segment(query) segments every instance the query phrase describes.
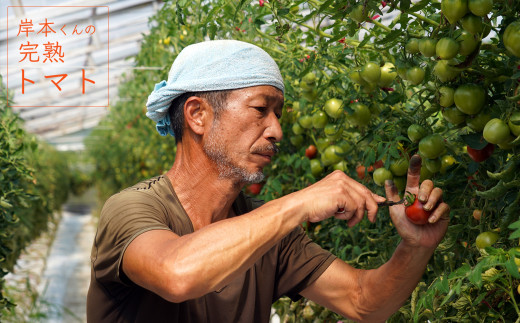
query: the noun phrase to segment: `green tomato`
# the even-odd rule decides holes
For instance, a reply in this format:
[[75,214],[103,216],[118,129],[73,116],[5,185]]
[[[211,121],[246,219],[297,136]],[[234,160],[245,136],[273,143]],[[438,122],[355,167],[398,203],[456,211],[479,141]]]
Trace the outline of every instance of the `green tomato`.
[[292,130],[295,135],[299,135],[303,134],[304,130],[299,123],[294,123],[292,127]]
[[415,66],[408,69],[407,74],[407,80],[410,81],[413,85],[417,85],[424,81],[425,74],[425,70],[417,66]]
[[401,158],[393,162],[390,166],[390,171],[396,176],[403,176],[407,174],[408,169],[409,165],[409,161],[405,158]]
[[303,76],[302,81],[308,84],[315,84],[316,80],[316,76],[315,73],[311,72],[308,72],[307,74]]
[[504,46],[509,52],[517,57],[520,57],[520,19],[508,25],[504,33],[503,38]]
[[408,53],[413,54],[419,53],[419,39],[415,38],[410,38],[405,46],[405,49]]
[[322,152],[328,147],[332,144],[332,142],[331,138],[327,137],[321,137],[317,139],[316,145],[319,151]]
[[382,68],[381,66],[381,76],[377,84],[380,87],[389,87],[397,76],[397,72],[394,65],[390,62],[386,62]]
[[345,153],[349,152],[352,148],[352,146],[348,141],[344,140],[342,140],[337,144]]
[[468,4],[467,0],[441,0],[441,10],[444,15],[447,19],[452,25],[456,23],[459,19],[466,15],[468,8]]
[[398,66],[397,67],[397,73],[401,79],[406,80],[406,74],[408,70],[408,66],[403,64]]
[[362,78],[359,70],[354,70],[350,72],[349,75],[350,80],[362,86],[368,85],[368,83]]
[[440,171],[442,166],[442,163],[440,158],[430,159],[426,158],[428,159],[423,160],[424,165],[430,172],[434,174]]
[[460,21],[461,24],[464,29],[472,34],[479,34],[483,32],[484,28],[483,22],[481,17],[473,15],[474,14],[467,14],[467,15],[463,17]]
[[404,191],[404,190],[406,186],[407,177],[406,176],[402,176],[400,177],[394,177],[393,180],[395,186],[398,190],[400,192]]
[[328,123],[328,119],[327,114],[323,111],[318,111],[314,113],[312,117],[312,123],[313,127],[317,129],[321,129],[325,127]]
[[482,131],[489,120],[491,120],[491,116],[486,113],[482,112],[473,116],[467,117],[466,122],[467,126],[476,132],[478,132]]
[[291,144],[296,147],[300,147],[302,144],[304,140],[304,137],[301,135],[293,135],[295,136],[291,136],[290,139]]
[[310,162],[311,172],[314,177],[320,177],[323,172],[323,167],[319,159],[311,159]]
[[361,103],[354,103],[351,107],[353,111],[353,112],[350,116],[349,120],[355,125],[362,127],[368,125],[371,119],[371,114],[369,108],[365,105]]
[[293,111],[298,112],[300,111],[300,105],[299,101],[296,101],[292,103],[292,107]]
[[476,244],[477,248],[482,249],[489,247],[495,243],[498,240],[499,236],[496,232],[488,231],[487,232],[483,232],[478,235],[476,239]]
[[368,11],[363,5],[359,4],[360,5],[356,5],[352,10],[350,14],[350,18],[354,20],[359,23],[361,23],[365,21],[367,19],[368,15]]
[[436,64],[433,70],[434,75],[442,82],[445,82],[450,81],[456,78],[461,73],[461,69],[459,69],[451,65],[450,66],[450,61],[446,60],[439,60]]
[[456,161],[454,157],[450,155],[445,155],[440,158],[441,162],[441,166],[440,171],[442,174],[446,173],[446,172],[450,167],[454,165]]
[[458,54],[459,48],[460,47],[459,43],[452,38],[448,37],[444,37],[439,40],[436,45],[436,55],[442,59],[450,59],[454,57]]
[[340,162],[343,158],[344,151],[338,146],[336,145],[332,145],[328,147],[327,147],[322,155],[322,161],[325,166],[327,166],[335,164]]
[[516,136],[520,136],[520,112],[518,111],[517,111],[513,113],[509,119],[508,124],[509,127],[511,132],[512,133]]
[[348,165],[346,161],[344,160],[341,161],[333,165],[333,169],[335,170],[339,170],[344,172],[348,171]]
[[497,144],[505,144],[511,139],[510,130],[507,124],[503,120],[495,118],[489,121],[486,125],[483,130],[483,136],[486,141],[490,143]]
[[306,91],[302,92],[302,95],[304,99],[310,102],[314,102],[317,98],[318,97],[318,93],[316,89],[311,90],[313,91]]
[[428,38],[422,38],[419,43],[419,49],[422,55],[426,57],[433,57],[436,53],[436,47],[437,41],[436,39]]
[[462,55],[466,56],[470,54],[477,48],[479,41],[476,37],[476,36],[472,34],[465,30],[462,30],[461,34],[460,35],[457,39],[459,43],[460,47],[459,48],[459,53]]
[[308,115],[303,115],[298,119],[298,123],[304,128],[306,129],[310,129],[312,126],[312,116]]
[[381,76],[381,69],[379,65],[373,62],[367,62],[362,68],[360,72],[360,76],[367,82],[370,83],[377,83],[379,80]]
[[451,107],[447,108],[443,108],[442,114],[445,120],[454,125],[458,125],[464,122],[465,120],[467,115],[465,114],[455,107]]
[[439,88],[439,104],[443,107],[447,107],[445,108],[452,106],[454,103],[454,94],[455,90],[452,88],[445,86]]
[[343,102],[340,100],[335,98],[331,98],[325,102],[324,110],[330,117],[336,119],[342,116],[343,114]]
[[485,90],[481,87],[477,85],[473,84],[463,84],[457,88],[454,94],[454,100],[455,104],[459,110],[466,114],[473,115],[479,113],[483,107],[485,103],[486,99],[486,94]]
[[415,143],[418,142],[427,135],[428,131],[422,126],[417,124],[413,124],[409,126],[407,130],[407,134],[410,140]]
[[469,11],[471,11],[474,15],[481,16],[485,16],[489,13],[490,13],[493,7],[493,0],[470,0],[468,1],[468,5]]
[[444,140],[442,136],[438,134],[433,134],[427,136],[420,140],[419,145],[419,151],[421,154],[423,156],[430,159],[434,159],[440,156],[445,151],[445,147]]
[[420,172],[420,182],[421,182],[427,179],[431,179],[433,176],[435,174],[428,170],[428,168],[424,166],[422,166]]
[[381,186],[383,186],[386,180],[390,180],[394,178],[393,177],[392,172],[382,167],[375,170],[374,169],[373,175],[373,179],[376,185]]

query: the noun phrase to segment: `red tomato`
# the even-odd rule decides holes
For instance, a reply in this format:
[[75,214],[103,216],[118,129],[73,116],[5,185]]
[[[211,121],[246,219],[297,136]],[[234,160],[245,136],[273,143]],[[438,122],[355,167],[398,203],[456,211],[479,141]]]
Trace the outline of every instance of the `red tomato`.
[[358,178],[362,180],[365,178],[365,166],[361,165],[360,165],[356,167],[356,170]]
[[312,145],[310,145],[305,151],[305,155],[310,159],[316,158],[315,157],[317,153],[317,150],[316,146]]
[[252,194],[253,195],[258,195],[260,193],[263,186],[263,184],[261,183],[254,183],[250,185],[247,188],[248,193]]
[[432,212],[431,211],[427,211],[423,209],[424,204],[421,202],[419,200],[415,195],[411,195],[414,199],[413,203],[412,204],[408,204],[405,208],[405,213],[408,219],[413,223],[419,225],[423,225],[428,223],[428,219],[430,215]]
[[474,149],[469,146],[467,146],[467,152],[471,159],[472,159],[476,162],[482,162],[489,158],[493,153],[495,148],[495,144],[488,143],[484,148],[480,150]]

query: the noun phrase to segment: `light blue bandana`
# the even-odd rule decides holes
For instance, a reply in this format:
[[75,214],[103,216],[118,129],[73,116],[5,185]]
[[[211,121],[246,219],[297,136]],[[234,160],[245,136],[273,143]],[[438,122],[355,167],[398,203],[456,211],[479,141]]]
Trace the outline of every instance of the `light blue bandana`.
[[157,131],[164,137],[169,133],[173,136],[168,110],[173,100],[184,93],[236,89],[262,85],[270,85],[284,91],[284,84],[278,67],[274,60],[262,49],[249,43],[233,40],[214,40],[195,44],[188,46],[181,51],[173,63],[168,76],[168,81],[163,81],[155,85],[154,91],[148,96],[146,116],[156,122]]

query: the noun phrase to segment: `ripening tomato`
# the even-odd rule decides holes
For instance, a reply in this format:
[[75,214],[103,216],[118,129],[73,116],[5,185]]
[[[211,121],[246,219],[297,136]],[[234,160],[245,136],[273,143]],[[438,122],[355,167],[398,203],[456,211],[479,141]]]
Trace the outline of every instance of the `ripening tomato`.
[[511,136],[508,125],[502,120],[497,118],[494,118],[489,121],[484,128],[483,135],[484,139],[490,143],[497,144],[501,144],[505,143],[509,141]]
[[310,129],[312,126],[312,117],[309,115],[303,115],[298,119],[298,123],[304,128],[306,129]]
[[339,170],[344,172],[348,171],[348,165],[346,161],[344,160],[341,161],[333,165],[333,169],[335,170]]
[[303,136],[301,135],[295,135],[290,137],[290,142],[296,147],[300,147],[302,144],[304,140]]
[[405,213],[408,219],[413,223],[419,225],[424,225],[428,223],[428,219],[432,212],[433,211],[428,211],[424,210],[424,205],[414,194],[410,196],[414,199],[408,201],[405,207]]
[[454,125],[458,125],[464,122],[466,118],[467,115],[465,114],[455,107],[449,107],[443,109],[442,114],[445,120]]
[[476,162],[482,162],[488,159],[493,153],[495,149],[495,145],[491,143],[488,143],[485,147],[479,150],[480,149],[474,149],[469,146],[467,146],[467,152],[471,159],[475,161]]
[[390,171],[396,176],[403,176],[407,173],[409,165],[409,161],[405,158],[402,158],[395,161],[391,164],[390,165]]
[[470,116],[466,119],[466,123],[468,127],[477,132],[478,132],[482,131],[487,123],[491,118],[491,115],[483,112],[477,114],[476,115]]
[[458,54],[460,45],[457,41],[452,38],[448,37],[443,37],[437,42],[436,47],[436,55],[442,59],[450,59],[454,57]]
[[478,235],[476,239],[476,244],[477,248],[482,249],[489,247],[495,243],[498,240],[499,236],[496,232],[488,231],[487,232],[483,232]]
[[393,177],[392,172],[385,168],[379,168],[374,171],[373,176],[374,183],[379,186],[383,186],[386,180],[391,180]]
[[473,217],[478,221],[480,221],[483,214],[482,210],[478,209],[475,209],[472,214]]
[[312,117],[312,123],[313,127],[317,129],[321,129],[325,127],[328,123],[328,119],[327,114],[323,111],[318,111],[314,113]]
[[467,14],[467,15],[463,17],[460,21],[461,24],[463,28],[467,31],[472,34],[478,34],[482,33],[484,29],[484,25],[481,17],[471,14]]
[[452,106],[454,103],[454,94],[455,90],[452,88],[445,86],[443,86],[439,88],[439,104],[443,107],[447,107],[445,108]]
[[467,0],[441,0],[441,10],[444,15],[452,25],[454,24],[467,13],[468,9],[468,5]]
[[309,145],[309,147],[305,149],[305,154],[307,158],[311,159],[315,158],[317,153],[317,149],[315,145]]
[[322,161],[325,166],[327,166],[335,164],[339,162],[343,159],[343,155],[344,153],[340,146],[334,145],[330,145],[332,146],[327,147],[322,155]]
[[340,100],[335,98],[331,98],[325,102],[324,110],[330,117],[335,119],[340,117],[343,113],[343,102]]
[[353,111],[353,112],[349,117],[348,119],[355,125],[362,127],[368,125],[371,119],[371,114],[369,108],[365,105],[361,103],[357,102],[358,103],[354,103],[351,107]]
[[466,114],[473,115],[479,113],[483,107],[485,103],[486,99],[486,94],[485,90],[481,87],[475,84],[463,84],[457,88],[454,94],[454,100],[455,104],[460,111]]
[[439,60],[434,67],[433,72],[433,73],[441,82],[445,82],[450,81],[454,79],[460,74],[462,70],[451,65],[449,60]]
[[441,157],[441,167],[440,172],[441,174],[445,174],[446,172],[452,165],[456,163],[456,161],[454,157],[450,155],[445,155]]
[[365,175],[366,167],[362,165],[360,165],[356,167],[356,172],[359,179],[363,180],[365,177]]
[[381,66],[381,75],[379,80],[376,84],[380,87],[389,87],[397,76],[397,72],[394,65],[390,62],[386,62],[382,68]]
[[318,159],[312,159],[310,160],[311,172],[314,177],[320,177],[323,172],[323,167],[321,163]]
[[418,124],[413,124],[409,126],[407,130],[407,134],[409,138],[413,143],[418,142],[428,134],[427,130],[422,126]]
[[421,67],[415,66],[410,68],[409,68],[406,74],[406,76],[407,80],[411,82],[413,85],[417,85],[424,81],[425,75],[425,71]]
[[445,147],[444,140],[442,136],[438,134],[434,134],[424,137],[419,143],[419,152],[425,157],[430,159],[434,159],[438,157],[445,151]]
[[294,123],[292,127],[292,130],[295,135],[299,135],[303,134],[304,130],[299,123]]
[[422,55],[426,57],[431,57],[435,55],[436,53],[436,47],[437,41],[436,39],[428,38],[422,38],[419,42],[419,49]]
[[381,76],[381,69],[379,65],[373,62],[367,62],[362,68],[360,72],[361,77],[367,82],[370,83],[377,83],[379,80]]
[[481,16],[486,16],[492,10],[493,6],[493,0],[468,0],[468,8],[474,15]]
[[466,56],[470,54],[477,48],[479,41],[476,36],[472,34],[465,30],[462,30],[461,34],[460,35],[457,39],[459,43],[460,47],[459,48],[459,53],[462,55]]
[[504,45],[508,51],[517,57],[520,57],[520,19],[508,25],[504,33],[503,38]]
[[413,54],[419,53],[419,39],[415,38],[410,38],[405,46],[405,49],[408,53]]
[[517,111],[513,113],[509,119],[508,124],[509,127],[511,132],[512,133],[516,136],[520,136],[520,111]]

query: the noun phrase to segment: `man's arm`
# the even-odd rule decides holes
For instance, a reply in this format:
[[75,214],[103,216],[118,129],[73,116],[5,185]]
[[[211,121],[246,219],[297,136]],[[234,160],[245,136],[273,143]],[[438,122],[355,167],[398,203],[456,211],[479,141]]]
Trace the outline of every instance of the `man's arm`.
[[[317,280],[300,294],[334,311],[357,321],[382,322],[399,309],[415,288],[420,279],[433,252],[444,236],[448,225],[449,206],[442,202],[442,190],[433,187],[432,181],[424,181],[419,189],[419,182],[421,162],[420,158],[413,156],[410,162],[406,190],[418,196],[421,201],[425,203],[424,207],[433,211],[427,225],[415,225],[406,218],[403,205],[395,205],[390,208],[390,215],[395,226],[402,239],[390,260],[379,268],[372,270],[358,270],[340,260],[336,260]],[[394,184],[388,182],[385,186],[387,196],[389,200],[394,201],[400,200]]]
[[[252,266],[260,257],[297,226],[307,220],[317,222],[332,216],[339,216],[350,220],[351,225],[360,221],[367,209],[369,218],[374,222],[377,209],[376,200],[381,201],[386,199],[373,194],[365,187],[339,171],[331,174],[319,182],[305,189],[267,203],[249,213],[214,223],[192,233],[181,237],[167,230],[154,230],[143,233],[132,241],[124,253],[122,267],[125,274],[135,283],[151,291],[172,302],[180,302],[198,297],[221,288]],[[336,214],[339,208],[346,209],[344,214]]]

